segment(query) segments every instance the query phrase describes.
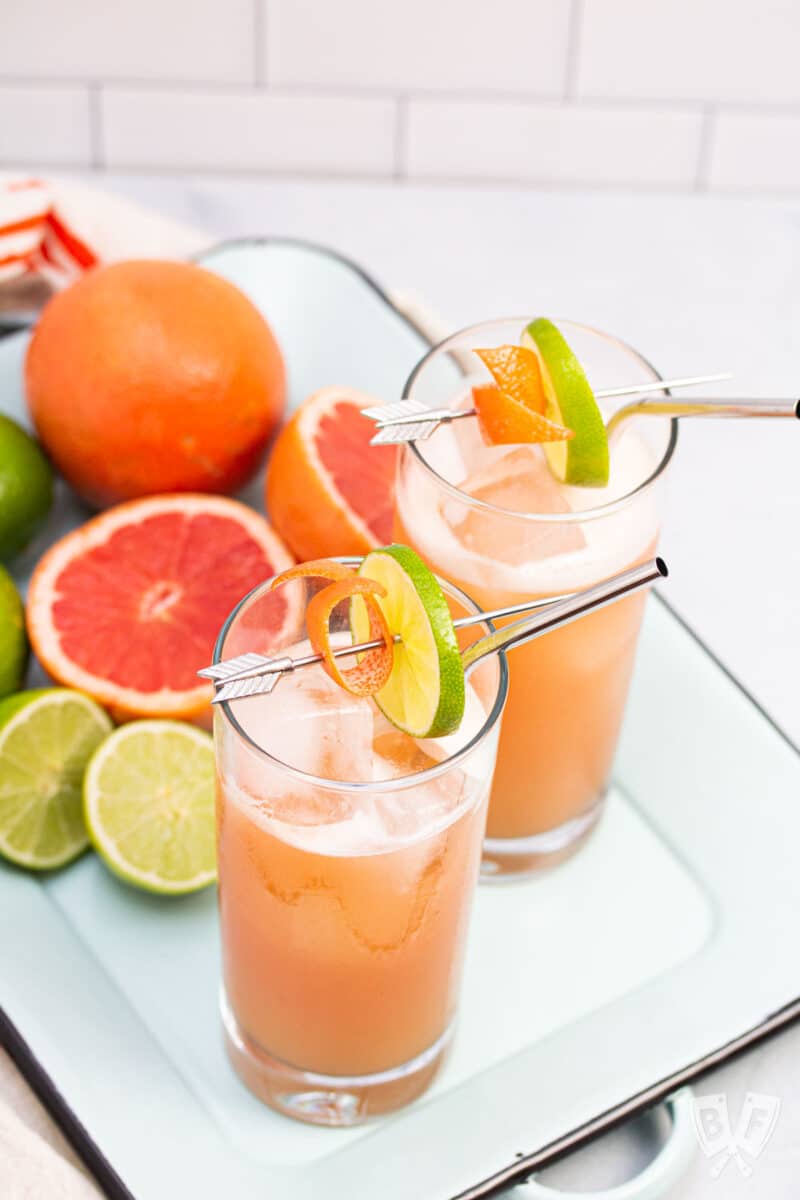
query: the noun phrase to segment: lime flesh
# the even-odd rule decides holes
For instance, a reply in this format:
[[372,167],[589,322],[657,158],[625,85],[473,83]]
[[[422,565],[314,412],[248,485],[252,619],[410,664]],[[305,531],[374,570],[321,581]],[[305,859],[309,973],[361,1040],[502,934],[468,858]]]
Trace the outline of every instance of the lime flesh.
[[528,325],[522,335],[522,343],[538,352],[543,368],[543,381],[548,397],[548,418],[572,430],[575,435],[567,441],[547,443],[543,449],[552,472],[561,482],[569,485],[602,487],[607,485],[609,477],[609,459],[608,440],[603,416],[581,365],[562,334],[552,322],[539,317]]
[[[403,545],[394,545],[370,552],[359,567],[360,575],[378,581],[386,587],[387,596],[376,598],[384,613],[391,631],[400,637],[394,648],[394,663],[390,679],[373,698],[382,712],[397,728],[416,738],[442,737],[455,731],[462,721],[465,705],[464,673],[453,623],[446,598],[434,575],[414,551]],[[353,632],[358,641],[368,637],[368,623],[364,603],[357,596],[353,604]]]
[[117,729],[92,757],[84,779],[84,814],[93,845],[109,869],[130,884],[160,894],[184,894],[206,886],[216,879],[214,795],[214,758],[212,737],[199,729],[173,720],[134,721]]
[[92,753],[113,728],[107,714],[86,695],[66,689],[42,689],[17,694],[0,701],[0,854],[20,866],[41,870],[62,866],[85,850],[89,842],[82,811],[81,788],[85,767]]

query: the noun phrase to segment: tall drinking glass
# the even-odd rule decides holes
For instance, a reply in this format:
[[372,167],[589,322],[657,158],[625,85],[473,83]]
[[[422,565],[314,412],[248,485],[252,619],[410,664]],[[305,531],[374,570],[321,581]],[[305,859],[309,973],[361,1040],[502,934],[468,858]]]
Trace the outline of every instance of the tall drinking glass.
[[[440,428],[429,440],[405,446],[399,457],[396,500],[396,537],[414,547],[438,573],[465,588],[486,611],[534,597],[544,600],[593,585],[653,555],[658,540],[663,478],[676,444],[677,422],[649,417],[621,425],[619,435],[612,439],[610,483],[604,488],[563,486],[551,474],[539,447],[484,446],[475,419],[465,419]],[[566,858],[581,844],[601,814],[626,700],[645,599],[639,593],[517,650],[509,661],[510,685],[489,809],[482,873],[490,878],[528,873]],[[423,358],[410,377],[403,395],[435,407],[464,407],[471,403],[471,386],[490,379],[473,349],[518,342],[527,319],[517,318],[480,324],[453,335]],[[565,321],[558,323],[596,390],[659,379],[657,372],[628,345],[595,329]]]
[[[480,859],[486,809],[507,682],[506,658],[497,654],[470,674],[464,722],[455,735],[419,742],[394,729],[369,699],[350,696],[315,665],[283,677],[272,694],[225,703],[214,717],[218,784],[218,866],[223,968],[222,1012],[227,1053],[241,1078],[266,1103],[295,1118],[325,1125],[350,1125],[407,1103],[427,1088],[444,1057],[455,1016],[467,925]],[[228,618],[215,648],[215,661],[250,651],[271,652],[299,655],[309,651],[303,616],[313,586],[299,579],[272,593],[266,583],[247,596]],[[451,584],[443,587],[460,612],[477,613],[476,605]],[[339,625],[343,641],[349,640],[343,617]]]

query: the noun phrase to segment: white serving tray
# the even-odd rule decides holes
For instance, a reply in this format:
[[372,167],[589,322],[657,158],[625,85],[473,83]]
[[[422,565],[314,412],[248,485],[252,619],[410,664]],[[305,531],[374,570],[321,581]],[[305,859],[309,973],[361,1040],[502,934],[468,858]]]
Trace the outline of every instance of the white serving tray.
[[[794,850],[800,839],[800,755],[662,602],[650,602],[608,813],[579,857],[534,881],[478,889],[454,1054],[430,1093],[405,1112],[353,1131],[323,1130],[296,1124],[261,1106],[233,1076],[222,1051],[217,1011],[218,957],[215,898],[211,891],[179,902],[140,894],[115,881],[92,855],[50,877],[38,878],[0,866],[0,1035],[9,1050],[112,1197],[262,1200],[409,1200],[484,1196],[636,1110],[655,1102],[711,1065],[800,1015],[800,954],[796,932],[800,885]],[[250,241],[219,246],[203,260],[249,293],[271,320],[288,359],[292,404],[324,384],[341,383],[395,398],[426,343],[377,286],[353,265],[323,249],[285,241]],[[0,409],[21,416],[24,334],[0,341]],[[49,537],[86,516],[63,487]],[[19,563],[21,581],[44,546],[38,545]],[[247,496],[260,506],[260,481]]]

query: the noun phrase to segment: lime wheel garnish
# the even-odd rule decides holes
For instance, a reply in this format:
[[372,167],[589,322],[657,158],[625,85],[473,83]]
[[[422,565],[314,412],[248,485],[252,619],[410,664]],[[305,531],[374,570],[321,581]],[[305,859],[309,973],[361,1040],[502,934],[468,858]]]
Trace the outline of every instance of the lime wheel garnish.
[[[464,671],[449,606],[436,577],[413,550],[398,544],[369,552],[356,572],[335,560],[316,560],[287,569],[273,580],[272,588],[300,578],[317,577],[333,581],[312,596],[306,607],[306,628],[311,644],[329,675],[352,695],[371,696],[380,710],[398,729],[416,738],[442,737],[458,729],[465,710]],[[337,605],[350,599],[350,626],[354,645],[378,640],[383,644],[360,654],[357,666],[342,671],[335,656],[330,633],[330,617]]]
[[[392,635],[400,637],[394,646],[394,660],[389,678],[374,697],[377,706],[397,728],[416,738],[440,737],[456,731],[462,721],[465,707],[465,680],[457,639],[447,600],[435,576],[415,552],[402,544],[371,551],[362,561],[358,574],[383,585],[386,594],[377,596],[376,603],[382,610]],[[369,626],[364,604],[357,597],[352,603],[351,618],[354,638],[358,643],[369,637]]]
[[522,335],[523,349],[536,349],[542,366],[542,381],[547,397],[546,415],[552,421],[569,427],[575,435],[568,440],[548,443],[543,447],[550,469],[559,481],[570,485],[603,487],[609,482],[609,455],[607,434],[604,419],[582,366],[561,332],[552,322],[539,317],[528,325]]

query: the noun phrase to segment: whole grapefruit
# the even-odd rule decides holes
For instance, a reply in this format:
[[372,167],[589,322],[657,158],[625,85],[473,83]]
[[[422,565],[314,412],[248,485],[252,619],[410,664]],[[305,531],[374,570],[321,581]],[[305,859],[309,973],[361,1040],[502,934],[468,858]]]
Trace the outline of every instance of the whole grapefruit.
[[266,321],[248,298],[232,284],[199,266],[172,261],[138,260],[104,266],[91,271],[47,304],[31,341],[25,365],[27,400],[37,433],[55,464],[79,494],[97,507],[154,493],[187,491],[228,492],[240,487],[256,470],[269,437],[282,416],[285,400],[285,371],[279,347]]

